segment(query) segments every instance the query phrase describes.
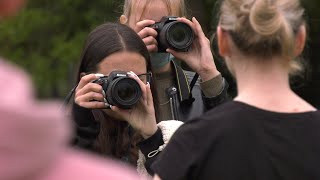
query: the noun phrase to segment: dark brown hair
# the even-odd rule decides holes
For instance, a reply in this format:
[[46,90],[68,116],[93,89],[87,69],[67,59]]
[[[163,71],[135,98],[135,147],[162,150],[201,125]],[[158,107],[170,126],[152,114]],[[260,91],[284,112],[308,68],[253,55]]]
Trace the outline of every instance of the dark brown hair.
[[[80,80],[80,75],[82,72],[89,73],[97,72],[97,65],[106,57],[116,52],[126,51],[131,52],[135,52],[143,56],[146,61],[147,71],[152,72],[148,50],[143,42],[137,34],[130,28],[128,26],[117,23],[106,23],[99,26],[90,33],[86,41],[82,54],[80,66],[78,70],[78,77],[77,84]],[[98,137],[96,140],[94,150],[105,155],[117,158],[121,158],[126,157],[131,164],[136,164],[138,156],[138,149],[136,144],[141,138],[138,134],[134,132],[127,122],[116,120],[110,117],[102,110],[98,109],[94,109],[92,112],[96,121],[100,122],[100,132]],[[155,88],[152,82],[151,85],[151,91],[155,93]]]

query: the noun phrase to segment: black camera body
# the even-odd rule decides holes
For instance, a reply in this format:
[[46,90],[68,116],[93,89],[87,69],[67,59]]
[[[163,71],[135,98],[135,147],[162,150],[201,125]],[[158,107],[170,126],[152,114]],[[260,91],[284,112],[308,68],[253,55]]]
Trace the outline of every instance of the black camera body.
[[150,27],[155,29],[158,33],[157,39],[158,45],[158,52],[166,52],[166,48],[170,48],[176,51],[184,52],[188,50],[192,44],[194,37],[194,33],[192,29],[188,24],[181,22],[177,21],[178,17],[174,16],[163,16],[160,21],[150,26]]
[[123,109],[130,109],[138,102],[142,95],[142,92],[140,86],[137,81],[131,78],[127,75],[127,72],[121,71],[112,71],[109,76],[105,76],[98,79],[92,82],[101,85],[106,94],[106,99],[109,104],[112,105],[116,106]]

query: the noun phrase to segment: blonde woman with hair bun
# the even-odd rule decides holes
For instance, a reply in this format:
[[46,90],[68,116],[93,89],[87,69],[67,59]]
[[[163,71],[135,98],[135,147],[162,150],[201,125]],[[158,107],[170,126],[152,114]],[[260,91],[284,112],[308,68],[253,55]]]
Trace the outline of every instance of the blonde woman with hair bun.
[[228,67],[236,80],[238,88],[238,94],[233,101],[225,103],[202,116],[189,121],[184,124],[175,132],[165,150],[158,156],[158,160],[153,163],[151,168],[156,174],[154,179],[195,179],[199,180],[210,179],[247,180],[285,180],[320,179],[320,111],[301,98],[290,89],[289,78],[295,72],[303,68],[296,63],[295,59],[300,56],[304,48],[307,35],[303,8],[298,0],[223,0],[220,9],[220,20],[217,29],[219,53],[224,58]]

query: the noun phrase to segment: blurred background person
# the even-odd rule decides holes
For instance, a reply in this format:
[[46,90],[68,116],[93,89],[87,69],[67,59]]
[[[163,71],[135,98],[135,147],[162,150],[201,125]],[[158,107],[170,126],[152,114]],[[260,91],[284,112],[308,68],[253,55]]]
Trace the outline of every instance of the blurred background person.
[[135,172],[124,165],[119,164],[110,160],[104,159],[78,151],[71,149],[68,145],[71,135],[71,121],[65,118],[65,115],[59,111],[60,103],[56,102],[40,102],[36,100],[30,82],[25,73],[13,66],[5,63],[1,59],[0,64],[0,74],[1,90],[0,97],[1,101],[0,108],[0,169],[0,179],[13,180],[34,180],[38,179],[45,180],[72,179],[116,179],[120,180],[125,179],[138,179]]

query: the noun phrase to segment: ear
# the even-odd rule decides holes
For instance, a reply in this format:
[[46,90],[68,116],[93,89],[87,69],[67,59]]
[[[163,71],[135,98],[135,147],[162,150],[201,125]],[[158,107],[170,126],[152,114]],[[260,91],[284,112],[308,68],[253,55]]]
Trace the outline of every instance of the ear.
[[84,72],[81,72],[79,76],[81,78],[79,78],[80,80],[83,76],[88,75]]
[[229,55],[230,51],[230,46],[228,42],[228,33],[225,31],[219,26],[217,28],[217,32],[218,44],[219,52],[220,56],[224,57]]
[[302,52],[304,50],[306,39],[306,28],[304,25],[300,27],[295,40],[295,47],[294,54],[295,56],[299,56]]
[[128,21],[128,19],[125,15],[121,15],[119,19],[119,20],[121,24],[126,24]]

